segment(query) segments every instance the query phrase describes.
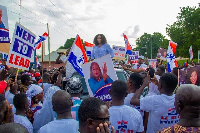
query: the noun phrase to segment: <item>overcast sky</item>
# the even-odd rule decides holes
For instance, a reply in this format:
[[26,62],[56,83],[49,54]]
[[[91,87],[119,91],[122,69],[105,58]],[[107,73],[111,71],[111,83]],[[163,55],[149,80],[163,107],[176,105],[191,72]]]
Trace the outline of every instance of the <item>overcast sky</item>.
[[[95,35],[101,33],[105,35],[109,44],[112,45],[124,46],[124,40],[122,36],[123,33],[128,34],[127,35],[132,46],[136,45],[135,44],[135,40],[139,37],[146,32],[151,34],[154,32],[160,32],[169,39],[169,37],[167,37],[165,29],[167,24],[172,24],[175,22],[181,7],[189,6],[194,8],[194,6],[198,7],[199,0],[22,0],[21,15],[21,24],[30,30],[37,35],[41,35],[45,32],[47,32],[47,28],[46,23],[49,23],[50,27],[51,47],[51,51],[54,51],[65,43],[66,39],[77,36],[75,34],[79,34],[82,39],[92,43]],[[7,7],[9,21],[8,22],[10,33],[11,38],[14,30],[15,23],[19,21],[19,11],[20,13],[19,2],[21,0],[0,0],[0,5]],[[46,51],[47,53],[47,46]]]

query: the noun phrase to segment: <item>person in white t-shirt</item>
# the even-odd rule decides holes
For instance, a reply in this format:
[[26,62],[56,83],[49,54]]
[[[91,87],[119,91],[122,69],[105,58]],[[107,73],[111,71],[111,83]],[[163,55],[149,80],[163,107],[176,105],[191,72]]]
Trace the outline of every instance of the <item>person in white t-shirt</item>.
[[134,69],[144,69],[144,71],[147,67],[147,66],[144,62],[144,56],[139,56],[138,59],[138,64],[136,64],[131,68]]
[[137,90],[139,89],[143,82],[143,80],[142,76],[138,73],[132,73],[128,79],[127,81],[128,91],[128,95],[125,97],[124,102],[125,105],[135,108],[141,113],[141,114],[143,118],[144,113],[143,110],[140,110],[140,106],[131,105],[130,103],[131,99],[136,91]]
[[54,110],[53,112],[52,98],[55,92],[61,89],[57,86],[53,86],[49,88],[46,93],[46,99],[45,97],[44,102],[42,107],[43,108],[39,110],[34,114],[33,129],[34,133],[36,133],[41,127],[54,120],[56,116],[56,112]]
[[[43,94],[44,92],[44,98],[46,98],[46,93],[51,86],[52,86],[50,76],[51,78],[51,75],[47,73],[44,73],[43,76],[43,83],[38,83],[40,84],[38,85],[44,89]],[[43,84],[43,87],[42,86]]]
[[13,104],[13,100],[14,96],[19,92],[17,92],[18,86],[17,84],[11,84],[10,86],[10,90],[6,91],[5,96],[5,97],[9,103],[9,104]]
[[21,124],[22,125],[27,128],[27,129],[29,133],[33,133],[33,128],[32,124],[25,115],[26,115],[26,112],[29,106],[29,102],[27,97],[26,94],[22,94],[22,93],[20,94],[16,94],[14,97],[13,102],[16,109],[16,114],[14,114],[14,122],[17,123]]
[[127,94],[128,89],[127,84],[123,81],[117,80],[113,82],[110,90],[110,94],[112,98],[112,105],[109,109],[110,119],[111,125],[115,127],[116,132],[120,133],[124,133],[124,132],[128,133],[135,132],[142,132],[144,131],[143,122],[142,116],[141,116],[139,111],[134,108],[124,105],[124,101],[125,97]]
[[71,49],[72,48],[68,48],[67,53],[66,51],[66,55],[63,53],[59,53],[59,55],[57,59],[56,60],[56,64],[65,63],[66,75],[66,79],[70,78],[75,71],[76,73],[76,71],[73,67],[71,63],[69,62],[68,62],[67,58],[68,60],[68,55]]
[[[149,83],[149,89],[148,96],[153,95],[160,95],[160,90],[159,92],[158,87],[156,83],[154,82],[155,80]],[[161,65],[157,67],[156,70],[154,78],[154,79],[158,80],[155,82],[158,82],[161,76],[165,73],[165,69],[164,66]]]
[[53,109],[56,113],[57,114],[57,118],[53,121],[52,121],[40,128],[41,129],[37,132],[40,133],[67,133],[65,132],[73,133],[77,133],[78,131],[78,121],[72,119],[71,110],[72,102],[70,94],[66,91],[62,90],[59,90],[55,92],[52,98],[52,101]]
[[176,110],[180,115],[180,121],[172,126],[164,129],[158,133],[171,133],[173,130],[174,132],[175,133],[199,133],[200,131],[200,120],[199,115],[200,117],[200,110],[199,112],[200,106],[200,87],[196,85],[192,84],[183,84],[177,89],[175,99],[175,106]]
[[150,76],[147,76],[144,81],[142,85],[138,91],[136,91],[136,92],[131,100],[131,104],[138,105],[139,105],[142,110],[149,112],[149,115],[147,129],[147,133],[155,133],[158,131],[162,130],[162,129],[170,126],[173,125],[179,121],[179,116],[176,111],[174,106],[175,96],[173,93],[178,83],[178,78],[174,75],[170,73],[166,73],[161,76],[161,77],[158,84],[158,88],[160,92],[161,95],[159,95],[147,96],[141,99],[140,100],[140,96],[143,90],[148,84],[150,82]]
[[139,56],[138,59],[138,64],[136,64],[131,68],[130,68],[123,66],[123,69],[128,70],[133,72],[137,72],[138,73],[143,72],[147,69],[147,65],[145,64],[144,63],[144,56]]

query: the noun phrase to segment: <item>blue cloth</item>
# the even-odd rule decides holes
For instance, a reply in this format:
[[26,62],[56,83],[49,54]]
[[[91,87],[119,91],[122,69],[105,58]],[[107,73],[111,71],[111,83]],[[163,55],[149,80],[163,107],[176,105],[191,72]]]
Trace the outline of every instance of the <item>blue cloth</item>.
[[110,46],[109,44],[105,44],[100,47],[95,45],[93,48],[91,55],[91,59],[93,59],[91,60],[99,58],[108,54],[112,55],[111,56],[112,59],[114,55],[114,54],[113,50]]
[[98,89],[105,85],[113,82],[113,81],[109,76],[106,80],[105,82],[102,77],[102,79],[99,80],[101,81],[98,81],[93,78],[88,79],[88,81],[91,91],[92,89],[93,95],[94,95]]
[[0,28],[6,29],[3,23],[4,22],[0,23]]
[[79,99],[81,98],[73,97],[72,96],[73,106],[71,108],[72,118],[78,121],[79,121],[78,118],[78,111],[80,106],[82,102],[83,101]]

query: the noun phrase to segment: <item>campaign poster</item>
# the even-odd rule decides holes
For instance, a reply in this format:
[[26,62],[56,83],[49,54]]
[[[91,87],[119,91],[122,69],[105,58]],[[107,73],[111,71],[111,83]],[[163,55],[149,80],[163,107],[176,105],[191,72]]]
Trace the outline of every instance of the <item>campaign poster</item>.
[[102,57],[94,60],[88,63],[82,65],[82,69],[87,86],[89,94],[92,97],[96,97],[104,101],[110,101],[111,99],[111,97],[109,93],[110,87],[111,89],[112,82],[118,79],[115,71],[114,68],[112,60],[110,56],[110,54],[107,55]]
[[115,46],[113,46],[114,58],[115,60],[115,58],[118,59],[123,59],[121,60],[125,59],[126,50],[125,47]]
[[194,84],[200,86],[200,67],[198,64],[197,66],[186,68],[180,70],[179,73],[179,82],[180,86],[182,84]]
[[1,6],[0,4],[0,52],[8,53],[10,48],[10,41],[9,34],[8,21],[7,8],[5,6]]
[[3,60],[7,61],[8,55],[8,54],[0,51],[0,58],[5,59]]
[[7,61],[7,65],[9,65],[9,66],[21,69],[28,70],[30,65],[31,59],[32,57],[33,59],[34,49],[34,44],[36,36],[35,34],[34,34],[29,30],[20,24],[18,23],[15,24],[15,29],[13,35],[12,42],[11,44],[9,53]]
[[133,64],[137,64],[138,63],[139,51],[133,51],[131,56],[130,54],[129,57],[129,61],[130,59]]
[[157,59],[148,59],[149,64],[152,68],[156,68],[156,65]]
[[157,58],[164,60],[166,60],[167,52],[167,50],[163,48],[160,48],[158,49]]

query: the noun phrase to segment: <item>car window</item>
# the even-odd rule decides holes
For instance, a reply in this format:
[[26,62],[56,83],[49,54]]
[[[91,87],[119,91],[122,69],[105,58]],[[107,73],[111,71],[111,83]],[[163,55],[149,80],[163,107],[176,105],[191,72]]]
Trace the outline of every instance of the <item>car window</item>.
[[117,73],[118,80],[121,80],[125,82],[127,81],[127,77],[125,73],[126,72],[120,71],[116,71],[116,75]]

